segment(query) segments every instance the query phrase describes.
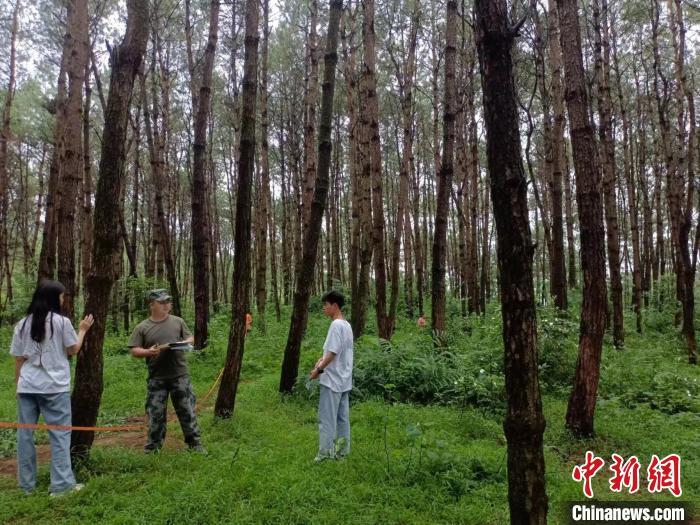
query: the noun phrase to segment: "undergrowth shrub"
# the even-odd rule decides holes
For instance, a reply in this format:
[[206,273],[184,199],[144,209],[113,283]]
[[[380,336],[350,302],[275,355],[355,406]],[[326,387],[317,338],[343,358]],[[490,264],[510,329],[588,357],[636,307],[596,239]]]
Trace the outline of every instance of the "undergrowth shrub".
[[620,403],[629,408],[633,408],[640,404],[646,403],[652,408],[667,414],[675,414],[683,412],[691,412],[700,413],[700,382],[696,379],[681,376],[669,371],[664,371],[653,376],[650,382],[640,382],[630,385],[630,388],[619,396]]
[[572,384],[577,359],[578,323],[561,312],[553,308],[540,307],[538,311],[538,339],[540,384],[543,391],[552,393],[564,391],[568,392]]
[[[387,476],[393,481],[407,486],[416,485],[434,488],[457,500],[472,490],[487,482],[504,483],[505,479],[504,461],[493,461],[494,458],[465,455],[454,442],[430,430],[433,425],[429,423],[412,423],[406,426],[399,450],[394,449],[387,441],[387,433],[384,434],[384,444],[386,462],[385,467]],[[390,422],[388,415],[385,419],[385,426]]]
[[387,342],[356,352],[353,398],[366,399],[374,396],[381,396],[390,401],[410,402],[422,404],[470,405],[489,410],[502,410],[505,399],[503,376],[496,371],[481,368],[478,363],[469,356],[454,353],[451,348],[434,348],[429,338],[387,347]]
[[13,456],[15,454],[16,446],[15,429],[0,429],[0,458]]

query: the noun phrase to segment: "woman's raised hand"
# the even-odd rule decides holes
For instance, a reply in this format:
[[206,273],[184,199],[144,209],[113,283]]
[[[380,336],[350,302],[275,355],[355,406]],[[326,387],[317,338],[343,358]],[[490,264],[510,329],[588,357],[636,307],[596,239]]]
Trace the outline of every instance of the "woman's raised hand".
[[94,319],[92,314],[88,314],[84,319],[80,321],[79,326],[79,330],[87,332],[93,324],[94,323]]

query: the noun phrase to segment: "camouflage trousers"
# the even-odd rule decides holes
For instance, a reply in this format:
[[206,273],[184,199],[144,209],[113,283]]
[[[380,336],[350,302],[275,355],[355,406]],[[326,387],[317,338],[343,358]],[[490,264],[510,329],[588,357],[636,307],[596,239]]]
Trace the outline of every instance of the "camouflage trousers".
[[144,448],[148,450],[157,450],[161,448],[166,435],[167,423],[167,403],[170,396],[181,426],[185,441],[191,448],[200,444],[200,432],[195,411],[196,400],[188,374],[175,378],[166,379],[158,378],[149,378],[147,388],[146,411],[148,422],[148,441]]

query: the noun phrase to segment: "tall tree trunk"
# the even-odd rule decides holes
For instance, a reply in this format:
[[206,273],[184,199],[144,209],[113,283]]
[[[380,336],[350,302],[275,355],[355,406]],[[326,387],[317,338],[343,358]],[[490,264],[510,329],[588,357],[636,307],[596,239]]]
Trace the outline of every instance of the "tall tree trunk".
[[68,30],[66,35],[70,51],[67,63],[68,81],[68,92],[65,117],[65,147],[63,154],[62,196],[58,207],[58,278],[66,288],[63,306],[64,313],[71,319],[74,315],[74,307],[76,286],[75,235],[74,225],[78,189],[83,178],[82,145],[82,97],[85,80],[85,73],[88,63],[89,38],[88,33],[88,0],[69,0],[68,5]]
[[[371,109],[366,109],[360,112],[359,118],[357,152],[358,176],[359,240],[360,247],[359,256],[360,263],[359,274],[357,278],[357,305],[352,314],[352,324],[353,334],[356,339],[363,334],[365,325],[370,291],[370,266],[372,262],[372,257],[384,257],[383,253],[374,253],[377,245],[374,241],[375,231],[373,227],[372,181]],[[370,74],[365,57],[363,61],[359,85],[359,108],[366,108],[371,103],[368,99],[372,92]],[[362,37],[365,48],[365,55],[367,54],[368,23],[367,12],[369,8],[362,1],[363,15]],[[376,87],[373,93],[376,100]],[[374,3],[371,7],[373,17]],[[372,47],[372,57],[374,57],[373,46]]]
[[[165,130],[159,130],[157,114],[159,105],[158,100],[158,92],[155,82],[155,42],[150,73],[152,85],[152,97],[153,117],[150,111],[146,93],[145,73],[141,75],[140,80],[142,95],[142,104],[152,175],[153,187],[153,240],[154,274],[160,274],[163,262],[166,268],[166,274],[173,302],[173,314],[181,316],[180,296],[172,250],[171,238],[163,201],[164,193],[167,189],[164,155]],[[156,41],[158,36],[154,35]]]
[[343,69],[346,98],[345,105],[348,118],[347,160],[350,180],[351,207],[350,216],[350,242],[349,265],[350,292],[352,300],[351,307],[351,321],[354,333],[356,328],[355,322],[360,302],[358,292],[360,253],[360,213],[359,152],[359,127],[357,115],[357,76],[353,38],[355,34],[355,18],[352,10],[347,10],[341,25],[341,37],[344,68]]
[[[667,164],[672,168],[667,170],[667,192],[670,216],[672,242],[674,246],[675,260],[679,297],[682,309],[682,333],[686,341],[689,364],[697,364],[697,345],[694,326],[694,293],[695,269],[691,261],[689,242],[689,236],[692,224],[692,214],[694,203],[695,174],[694,157],[695,121],[694,94],[689,86],[685,69],[685,28],[681,0],[668,0],[669,18],[674,54],[674,66],[676,78],[674,93],[677,120],[676,127],[676,142],[673,162]],[[686,125],[685,107],[686,100],[688,107],[689,126]],[[670,146],[666,156],[671,157]],[[686,141],[686,126],[689,131]],[[682,203],[685,196],[686,202]]]
[[574,236],[573,198],[571,184],[571,176],[569,168],[569,158],[566,149],[566,142],[562,142],[562,149],[564,172],[563,171],[565,204],[565,214],[567,237],[568,267],[568,288],[577,288],[576,250]]
[[[8,196],[9,179],[7,170],[8,158],[8,143],[11,137],[11,113],[16,81],[16,44],[18,29],[18,19],[20,7],[20,1],[16,0],[12,18],[10,43],[9,76],[0,125],[0,250],[4,255],[1,259],[8,259],[9,246],[8,239],[9,235],[7,230],[9,201]],[[11,271],[8,276],[8,298],[12,296]],[[2,291],[2,275],[0,271],[0,295]],[[0,261],[0,269],[3,265],[3,261]]]
[[82,186],[83,190],[81,212],[81,255],[83,286],[85,286],[91,265],[91,247],[93,235],[92,200],[92,177],[90,147],[90,123],[89,114],[91,99],[91,91],[88,70],[86,67],[85,80],[85,101],[83,115],[83,181]]
[[[129,277],[136,277],[137,272],[136,267],[136,254],[138,250],[138,225],[139,211],[141,167],[141,105],[139,104],[132,128],[134,135],[134,182],[133,191],[131,199],[131,241],[125,247],[129,261]],[[126,223],[123,230],[126,231]],[[123,209],[121,216],[124,217]],[[128,239],[125,234],[124,239]]]
[[[121,44],[112,50],[110,59],[112,71],[106,109],[97,187],[95,195],[94,234],[92,249],[92,267],[86,283],[86,312],[94,315],[95,323],[85,338],[82,349],[77,358],[74,389],[72,395],[72,419],[75,426],[94,426],[97,420],[103,387],[103,356],[102,352],[109,304],[112,287],[117,278],[117,258],[120,253],[118,218],[120,203],[114,204],[115,196],[122,196],[125,179],[125,149],[130,102],[135,78],[145,52],[148,38],[149,3],[138,0],[127,0],[127,23],[125,36]],[[86,457],[94,440],[94,431],[73,431],[71,442],[71,448],[73,456]]]
[[419,318],[424,316],[424,269],[425,268],[424,257],[425,251],[423,247],[425,238],[421,235],[420,214],[420,183],[419,174],[415,168],[411,170],[413,174],[412,181],[412,210],[414,223],[413,227],[414,237],[413,243],[415,255],[416,285],[418,312]]
[[483,101],[487,138],[487,148],[491,190],[497,233],[500,291],[502,308],[507,407],[504,429],[508,445],[508,476],[510,524],[546,524],[548,503],[545,487],[543,440],[545,422],[542,409],[538,377],[537,333],[532,272],[533,245],[529,227],[525,176],[522,161],[512,57],[512,48],[519,25],[509,25],[506,0],[475,0],[475,17],[483,90]]
[[278,280],[277,259],[277,229],[275,217],[275,205],[270,195],[269,206],[268,222],[270,245],[270,265],[272,292],[274,302],[276,322],[281,322],[281,316],[279,290]]
[[210,279],[209,275],[210,237],[209,219],[206,206],[206,197],[208,189],[206,170],[207,127],[211,106],[211,84],[218,37],[219,11],[220,1],[212,0],[210,4],[208,37],[201,70],[201,79],[198,86],[197,106],[192,108],[196,113],[194,120],[193,164],[191,192],[192,206],[192,263],[195,313],[194,344],[196,348],[204,348],[208,342],[209,294]]
[[[616,84],[622,122],[623,142],[623,171],[626,185],[632,243],[633,276],[632,304],[636,317],[636,329],[638,333],[642,334],[642,257],[641,252],[637,189],[634,171],[633,149],[631,134],[631,128],[621,82],[621,72],[618,57],[615,24],[608,24],[607,9],[604,15],[604,46],[607,39],[607,30],[610,29],[613,62],[616,73]],[[639,140],[643,145],[645,138],[640,135]],[[642,172],[639,177],[647,176]],[[642,157],[646,154],[642,148]]]
[[245,32],[245,49],[242,96],[240,154],[238,162],[238,191],[237,195],[234,249],[234,267],[232,283],[232,314],[226,360],[215,406],[215,413],[217,417],[230,418],[233,414],[243,355],[246,331],[245,316],[249,311],[250,293],[251,200],[255,151],[255,136],[259,27],[258,0],[246,0]]
[[472,248],[467,243],[471,241],[470,226],[466,219],[468,204],[468,200],[465,196],[469,189],[466,165],[466,150],[464,136],[464,124],[463,119],[464,111],[458,111],[456,118],[456,125],[458,136],[458,144],[455,156],[455,170],[458,190],[454,198],[458,221],[458,230],[457,234],[458,240],[458,286],[456,290],[460,299],[461,315],[466,318],[467,312],[467,283],[470,277],[468,273],[470,269],[469,264]]
[[581,47],[581,41],[576,0],[557,0],[561,31],[560,35],[565,74],[565,88],[576,180],[576,196],[580,221],[581,263],[584,282],[580,324],[579,351],[573,387],[566,415],[566,425],[574,434],[585,436],[592,434],[600,367],[605,319],[606,302],[605,259],[603,209],[599,191],[601,175],[597,160],[594,134],[589,115],[589,103],[586,88]]
[[369,141],[369,149],[364,151],[363,177],[367,177],[371,182],[372,224],[373,264],[376,292],[376,314],[378,334],[380,338],[391,339],[391,329],[386,308],[386,273],[384,215],[381,149],[379,127],[379,105],[376,84],[376,62],[374,18],[375,14],[374,0],[362,0],[363,20],[362,34],[363,38],[363,63],[362,67],[363,83],[363,105],[365,109],[362,113],[363,127]]
[[300,277],[297,281],[297,288],[294,298],[294,304],[288,337],[283,360],[280,380],[279,391],[283,393],[291,393],[297,378],[301,345],[308,315],[308,303],[313,277],[322,219],[327,197],[332,148],[331,138],[336,64],[337,60],[338,37],[342,4],[342,0],[331,0],[330,4],[322,89],[321,115],[318,144],[318,167],[309,220],[309,226],[304,235],[304,250]]
[[456,33],[457,3],[453,0],[448,0],[445,33],[445,71],[444,94],[443,137],[443,149],[440,172],[437,184],[437,197],[435,217],[435,230],[432,248],[431,282],[432,314],[432,329],[441,331],[445,329],[445,310],[446,306],[445,287],[446,242],[449,201],[452,185],[455,133],[456,94],[455,77]]
[[395,323],[398,300],[399,280],[399,265],[401,241],[406,212],[408,197],[409,176],[413,145],[412,140],[412,115],[413,80],[415,69],[416,57],[417,35],[420,22],[420,1],[415,0],[412,13],[407,57],[403,62],[401,70],[397,67],[397,79],[401,88],[401,106],[403,131],[402,140],[401,164],[399,172],[400,182],[392,251],[391,288],[391,296],[386,328],[389,336],[393,333]]
[[41,241],[41,247],[39,258],[38,280],[47,279],[53,279],[56,271],[56,243],[58,231],[56,224],[58,217],[58,204],[61,200],[61,159],[63,155],[63,151],[66,93],[66,66],[69,51],[67,41],[63,46],[63,52],[61,56],[61,63],[58,74],[58,85],[55,102],[52,107],[55,118],[53,133],[53,148],[49,170],[49,177],[46,194],[46,210],[44,214],[44,229]]
[[[318,94],[318,45],[317,41],[318,7],[318,0],[309,0],[309,13],[307,45],[308,73],[306,88],[304,123],[304,178],[301,204],[302,210],[302,236],[304,235],[309,223],[310,210],[317,168],[317,161],[315,149],[316,124],[317,118],[316,113]],[[297,266],[302,261],[298,260]]]
[[646,111],[642,112],[642,95],[637,68],[635,66],[636,105],[635,103],[636,133],[639,139],[636,170],[638,175],[639,187],[642,196],[643,224],[643,254],[642,288],[645,306],[649,306],[649,297],[651,289],[653,261],[653,243],[652,196],[650,192],[647,170]]
[[413,246],[412,229],[410,209],[406,206],[403,220],[405,221],[404,230],[404,265],[405,269],[404,286],[404,290],[406,306],[406,313],[409,319],[414,319],[414,268],[415,262],[413,256]]
[[[621,348],[624,344],[624,331],[622,293],[622,284],[620,270],[620,247],[617,208],[616,181],[615,146],[612,133],[612,112],[609,81],[609,45],[603,35],[607,32],[607,27],[601,30],[600,0],[594,0],[593,5],[594,35],[594,48],[598,112],[599,116],[599,134],[600,156],[603,172],[602,186],[604,201],[607,246],[613,308],[613,342],[616,348]],[[603,25],[607,26],[607,3],[602,0],[603,9],[602,20]]]
[[46,159],[47,145],[45,142],[42,148],[42,155],[40,165],[37,171],[37,198],[35,207],[34,224],[34,228],[32,233],[31,246],[31,254],[33,260],[35,258],[38,235],[41,228],[41,217],[44,204],[44,168]]
[[285,144],[285,131],[284,106],[283,104],[280,113],[280,117],[278,136],[278,144],[280,160],[281,196],[281,253],[282,289],[283,303],[288,306],[291,282],[291,262],[289,241],[291,224],[290,215],[288,212],[289,204],[289,179],[287,175],[287,160]]
[[257,224],[256,241],[257,253],[256,276],[255,280],[256,286],[256,301],[258,317],[258,326],[265,334],[265,313],[267,298],[267,245],[269,220],[270,185],[268,147],[268,101],[267,88],[268,76],[269,4],[269,0],[263,0],[262,51],[262,58],[260,78],[260,115],[261,121],[260,130],[261,134],[260,155],[260,188],[256,210]]
[[475,104],[476,90],[476,79],[474,73],[476,57],[470,52],[467,74],[469,79],[467,90],[468,134],[469,153],[468,157],[469,195],[468,199],[469,207],[469,240],[467,281],[468,299],[468,312],[473,313],[483,312],[483,307],[479,301],[480,291],[478,276],[479,265],[478,260],[478,221],[479,179],[478,136]]
[[[568,173],[564,173],[564,159],[565,153],[564,130],[565,123],[564,106],[564,97],[561,76],[562,64],[558,14],[555,2],[551,2],[548,20],[549,28],[548,41],[550,53],[551,77],[551,97],[553,112],[553,117],[551,133],[551,153],[552,165],[550,183],[551,222],[552,232],[552,250],[551,256],[552,276],[551,292],[555,300],[555,305],[560,309],[565,311],[568,307],[568,303],[564,246],[562,194],[562,180],[564,176],[568,177]],[[568,272],[576,272],[571,267]],[[573,232],[571,241],[573,245]]]
[[489,210],[490,205],[489,196],[489,192],[485,187],[489,184],[487,179],[484,184],[482,214],[481,212],[482,222],[482,235],[481,244],[482,248],[481,257],[480,296],[480,312],[485,315],[486,302],[490,297],[490,244],[489,219],[490,215]]

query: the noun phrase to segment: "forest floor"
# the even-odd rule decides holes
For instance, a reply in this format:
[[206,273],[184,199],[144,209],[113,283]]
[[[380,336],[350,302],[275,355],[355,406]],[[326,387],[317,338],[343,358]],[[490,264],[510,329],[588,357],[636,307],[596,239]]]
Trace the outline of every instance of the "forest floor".
[[[357,341],[354,401],[351,407],[352,453],[346,461],[313,463],[317,445],[316,392],[301,385],[294,396],[281,399],[277,391],[282,354],[287,333],[289,309],[278,324],[270,311],[265,335],[256,325],[248,338],[234,418],[216,421],[211,410],[216,392],[200,407],[199,419],[208,457],[186,452],[177,421],[170,424],[165,449],[158,455],[143,454],[144,435],[140,432],[98,434],[89,463],[77,470],[78,481],[87,483],[84,491],[66,498],[48,499],[47,432],[36,432],[40,453],[39,484],[34,494],[26,497],[17,489],[14,474],[14,430],[0,430],[0,523],[321,523],[394,524],[453,523],[502,525],[508,522],[506,445],[502,430],[503,408],[502,347],[500,336],[500,312],[494,304],[483,318],[461,319],[453,303],[445,349],[435,352],[429,330],[419,330],[412,321],[400,317],[391,347],[369,334]],[[662,458],[675,452],[682,457],[682,500],[697,507],[695,519],[700,519],[700,371],[689,365],[669,311],[646,310],[643,336],[632,332],[633,317],[628,315],[625,350],[615,351],[606,336],[596,417],[596,437],[577,441],[564,429],[564,416],[576,358],[578,318],[561,318],[546,307],[538,311],[543,406],[546,419],[545,452],[550,524],[567,524],[567,502],[584,500],[581,484],[572,481],[571,471],[590,449],[607,462],[604,470],[592,481],[596,501],[675,501],[668,493],[650,495],[646,490],[646,468],[653,453]],[[105,346],[105,388],[99,420],[100,425],[132,423],[143,417],[146,371],[144,363],[127,356],[127,334],[110,333]],[[204,353],[190,356],[189,366],[196,393],[202,398],[219,372],[226,353],[228,318],[219,314],[210,324],[211,344]],[[636,495],[611,493],[608,484],[612,452],[628,458],[635,454],[641,462],[641,489]],[[315,301],[303,346],[300,372],[305,372],[318,359],[329,323]],[[15,407],[11,356],[0,357],[0,421],[14,421]],[[0,329],[0,348],[9,348],[10,329]],[[375,333],[372,318],[367,332]]]

